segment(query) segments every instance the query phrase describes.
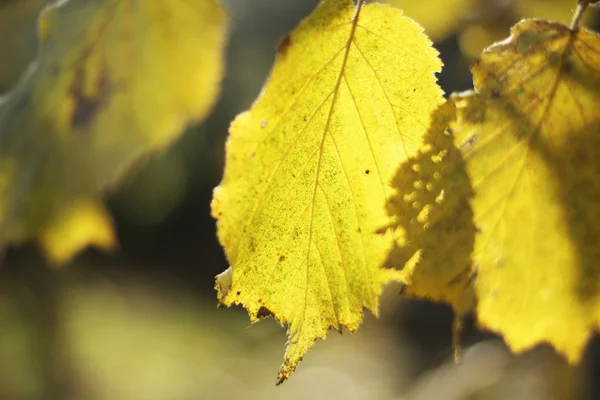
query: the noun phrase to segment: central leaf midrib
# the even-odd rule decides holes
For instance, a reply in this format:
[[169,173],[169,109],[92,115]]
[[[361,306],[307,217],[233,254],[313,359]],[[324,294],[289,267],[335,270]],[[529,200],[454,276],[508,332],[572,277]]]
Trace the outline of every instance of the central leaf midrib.
[[[345,45],[345,49],[340,69],[333,91],[333,96],[331,104],[323,130],[322,136],[319,147],[319,151],[312,197],[311,202],[311,207],[308,238],[307,243],[306,276],[304,304],[306,308],[308,294],[309,280],[311,245],[313,241],[313,229],[315,209],[317,191],[319,184],[320,173],[325,141],[328,133],[339,92],[351,47],[353,41],[361,10],[364,2],[360,0],[357,6],[352,21],[350,33]],[[331,305],[335,310],[335,304]]]

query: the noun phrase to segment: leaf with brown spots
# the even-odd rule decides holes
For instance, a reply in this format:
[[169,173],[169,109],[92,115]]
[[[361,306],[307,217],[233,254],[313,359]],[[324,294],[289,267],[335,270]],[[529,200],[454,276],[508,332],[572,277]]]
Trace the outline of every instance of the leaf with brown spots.
[[212,212],[218,220],[219,239],[226,251],[231,268],[217,278],[218,297],[221,305],[243,304],[254,322],[268,310],[279,323],[288,325],[289,342],[277,382],[285,381],[317,338],[324,338],[330,329],[355,331],[359,327],[365,309],[377,314],[379,296],[385,283],[404,278],[405,272],[381,267],[387,251],[394,243],[394,232],[376,233],[377,229],[388,221],[384,206],[393,174],[398,164],[416,152],[426,130],[431,111],[443,100],[433,73],[442,67],[436,53],[418,25],[390,6],[371,4],[357,9],[351,0],[325,0],[282,44],[269,80],[252,109],[239,115],[231,125],[224,180],[214,194]]
[[[203,119],[210,110],[217,96],[223,68],[222,64],[226,25],[224,13],[214,0],[145,1],[123,0],[79,0],[59,2],[42,13],[39,23],[41,50],[37,60],[13,91],[0,101],[0,243],[40,238],[51,260],[63,262],[89,243],[111,248],[114,244],[109,218],[97,200],[101,192],[115,187],[140,159],[171,145],[189,122]],[[77,235],[64,231],[69,227],[77,231]]]

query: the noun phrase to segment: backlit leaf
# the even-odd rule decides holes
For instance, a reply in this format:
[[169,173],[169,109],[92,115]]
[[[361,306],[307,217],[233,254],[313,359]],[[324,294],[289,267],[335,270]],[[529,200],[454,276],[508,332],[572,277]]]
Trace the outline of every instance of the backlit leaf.
[[[41,50],[37,61],[28,71],[14,91],[0,101],[0,239],[3,243],[31,239],[45,231],[42,241],[53,259],[67,260],[73,254],[64,250],[84,247],[85,243],[106,243],[106,227],[109,219],[92,217],[96,213],[76,212],[78,223],[62,223],[56,218],[66,209],[69,216],[82,204],[94,204],[101,190],[114,188],[141,158],[164,148],[174,141],[188,122],[204,118],[215,101],[222,73],[222,57],[226,26],[223,12],[214,0],[143,1],[125,0],[74,0],[59,2],[44,11],[39,22]],[[56,223],[62,228],[82,226],[82,216],[88,216],[87,225],[98,228],[62,234],[49,241],[47,232],[55,232]],[[75,236],[78,243],[66,243]]]
[[396,173],[392,184],[395,190],[388,203],[388,212],[392,219],[392,227],[405,233],[388,256],[387,264],[395,267],[406,265],[412,269],[403,291],[404,295],[449,303],[460,317],[474,307],[474,294],[472,288],[471,254],[473,249],[475,230],[472,211],[467,200],[473,195],[465,170],[465,166],[460,153],[453,145],[452,137],[446,127],[454,117],[455,109],[452,103],[446,103],[433,114],[433,123],[425,138],[424,145],[416,156],[412,157],[402,164]]
[[429,0],[425,1],[421,0],[388,0],[388,2],[403,10],[405,14],[416,21],[424,27],[426,34],[430,36],[434,41],[441,40],[453,33],[468,16],[477,4],[479,0]]
[[587,340],[600,322],[600,174],[600,36],[582,29],[574,33],[563,25],[536,20],[516,24],[509,39],[487,49],[472,66],[476,91],[452,97],[457,110],[456,119],[450,126],[455,135],[455,144],[463,154],[475,193],[471,202],[477,231],[473,259],[476,272],[475,289],[478,300],[477,315],[480,323],[502,335],[514,351],[522,351],[542,342],[549,342],[571,361],[579,360]]
[[282,41],[273,71],[261,95],[251,110],[238,116],[231,126],[224,180],[213,196],[212,213],[218,220],[219,237],[232,267],[216,279],[220,305],[243,304],[247,309],[253,322],[269,314],[288,327],[289,341],[278,382],[285,380],[317,338],[324,338],[330,328],[356,330],[362,320],[363,308],[377,313],[378,297],[385,282],[404,279],[403,271],[380,268],[394,240],[393,233],[377,234],[377,229],[390,224],[383,205],[391,189],[389,185],[398,164],[416,152],[428,125],[431,112],[442,99],[433,74],[442,64],[419,26],[391,7],[377,4],[367,5],[358,14],[351,0],[326,0],[289,36]]

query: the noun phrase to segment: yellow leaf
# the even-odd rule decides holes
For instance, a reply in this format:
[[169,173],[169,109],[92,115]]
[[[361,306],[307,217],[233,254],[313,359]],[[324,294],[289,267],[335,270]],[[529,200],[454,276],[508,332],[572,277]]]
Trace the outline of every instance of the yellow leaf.
[[54,219],[49,225],[43,228],[40,234],[40,242],[50,262],[59,265],[66,262],[75,254],[91,244],[105,250],[113,250],[117,244],[113,231],[112,221],[106,209],[97,201],[88,200],[74,202],[70,207],[65,207]]
[[421,0],[388,0],[388,2],[403,10],[407,16],[413,19],[423,26],[427,34],[435,41],[442,40],[454,32],[469,15],[471,10],[476,6],[479,0],[429,0],[425,1]]
[[582,29],[574,33],[561,24],[532,20],[522,22],[513,27],[511,37],[485,51],[473,65],[476,92],[452,97],[457,109],[456,121],[450,125],[455,135],[455,144],[462,151],[475,194],[471,202],[477,229],[473,258],[476,271],[475,289],[478,300],[477,315],[481,324],[501,334],[515,352],[522,351],[542,342],[549,342],[572,362],[579,360],[587,340],[600,323],[600,184],[600,68],[600,36]]
[[468,201],[473,196],[460,152],[454,147],[451,134],[446,128],[455,115],[455,109],[452,103],[446,103],[435,111],[432,124],[424,140],[424,145],[416,156],[412,157],[402,164],[396,173],[392,184],[395,190],[388,202],[388,212],[392,219],[392,228],[401,230],[405,234],[388,255],[387,264],[391,266],[411,265],[411,271],[403,291],[404,295],[449,303],[460,317],[474,307],[474,294],[472,288],[471,254],[473,249],[475,230],[472,211]]
[[[222,72],[222,62],[226,23],[224,13],[214,0],[145,1],[121,0],[100,0],[96,1],[61,1],[43,11],[39,24],[41,49],[37,62],[30,68],[16,88],[0,102],[0,238],[3,242],[34,239],[66,207],[89,198],[96,198],[99,191],[114,188],[141,158],[166,147],[178,137],[188,121],[204,119],[216,99]],[[95,240],[92,236],[79,239],[73,250]]]
[[218,220],[219,238],[226,251],[232,269],[216,279],[220,305],[242,304],[247,308],[252,321],[270,314],[282,324],[288,324],[288,345],[278,382],[286,379],[316,338],[324,338],[330,328],[356,330],[362,320],[363,308],[377,314],[377,300],[385,281],[402,279],[403,272],[379,268],[394,240],[391,233],[375,234],[379,227],[390,225],[384,206],[395,167],[418,149],[430,118],[430,113],[442,99],[433,73],[442,67],[436,53],[418,25],[391,7],[377,4],[368,5],[357,13],[351,0],[325,0],[292,34],[282,41],[273,71],[261,95],[251,110],[238,116],[231,126],[224,180],[213,196],[212,213]]

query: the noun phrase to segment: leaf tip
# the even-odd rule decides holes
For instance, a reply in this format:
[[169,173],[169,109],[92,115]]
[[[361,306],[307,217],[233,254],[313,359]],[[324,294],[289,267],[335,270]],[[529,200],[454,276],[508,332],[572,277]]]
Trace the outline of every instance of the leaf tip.
[[300,357],[296,362],[288,358],[285,359],[277,376],[276,386],[280,385],[288,379],[292,372],[294,372],[296,368],[298,362],[302,361],[303,357]]
[[69,261],[79,252],[89,245],[93,245],[105,251],[114,251],[117,247],[117,242],[113,228],[112,219],[102,204],[95,200],[84,200],[77,202],[62,213],[44,229],[40,234],[39,240],[48,260],[53,264],[58,266],[63,265]]

